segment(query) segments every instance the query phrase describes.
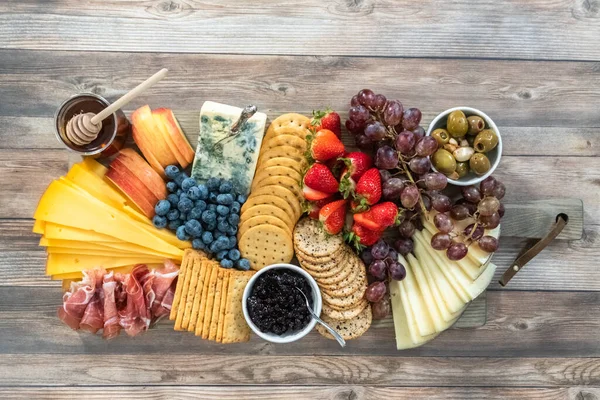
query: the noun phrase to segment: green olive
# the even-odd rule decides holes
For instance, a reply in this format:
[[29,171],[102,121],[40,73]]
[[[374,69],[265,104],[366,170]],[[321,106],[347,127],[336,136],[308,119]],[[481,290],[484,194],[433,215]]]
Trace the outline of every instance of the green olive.
[[438,149],[433,155],[431,160],[434,167],[440,172],[446,174],[450,174],[455,171],[456,167],[456,161],[454,157],[451,153],[446,150],[442,149]]
[[469,126],[467,119],[464,113],[460,110],[456,110],[449,114],[447,120],[447,124],[446,128],[452,137],[462,137],[467,133]]
[[488,158],[485,154],[481,153],[475,153],[469,161],[469,165],[472,171],[478,175],[482,175],[489,171],[490,167],[490,162]]
[[448,143],[450,139],[450,136],[447,130],[442,128],[437,128],[439,129],[435,129],[432,133],[431,136],[435,138],[438,143],[438,145],[443,146],[443,145]]
[[469,117],[468,118],[468,122],[469,126],[467,134],[471,135],[475,135],[482,131],[485,127],[485,123],[483,119],[478,116],[474,115]]
[[466,176],[469,171],[469,162],[467,161],[463,162],[458,162],[456,166],[456,171],[458,174],[459,178]]
[[486,129],[479,133],[476,137],[474,141],[474,149],[478,152],[482,153],[486,153],[492,150],[496,147],[498,143],[498,139],[497,135],[494,131],[490,129]]

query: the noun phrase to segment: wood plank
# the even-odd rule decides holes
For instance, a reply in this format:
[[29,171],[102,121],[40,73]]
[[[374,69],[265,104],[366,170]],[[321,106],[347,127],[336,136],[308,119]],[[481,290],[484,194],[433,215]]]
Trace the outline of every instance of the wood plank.
[[136,399],[160,398],[169,399],[195,399],[200,398],[208,400],[269,399],[343,399],[405,399],[426,398],[430,400],[472,400],[484,398],[488,400],[577,400],[597,398],[600,394],[600,389],[582,386],[566,388],[513,388],[505,387],[484,388],[462,387],[449,388],[445,387],[420,387],[414,388],[348,385],[334,386],[275,386],[269,387],[249,386],[115,386],[55,387],[51,386],[37,387],[0,387],[0,397],[15,399],[69,399],[78,400],[82,398],[91,399],[121,398]]
[[325,355],[361,355],[461,357],[475,356],[488,357],[600,357],[597,332],[600,328],[600,292],[541,292],[487,291],[487,322],[483,327],[468,329],[450,329],[428,344],[416,349],[400,352],[395,349],[393,323],[391,319],[377,321],[362,338],[351,341],[344,350],[334,341],[325,339],[315,332],[299,342],[283,345],[267,343],[255,336],[247,343],[224,345],[202,340],[190,334],[173,331],[173,322],[163,320],[153,329],[133,339],[123,334],[113,341],[105,341],[101,337],[71,330],[56,317],[56,310],[61,303],[62,291],[58,288],[20,287],[0,287],[0,348],[0,353],[108,355],[135,354],[139,356],[168,354],[172,355],[199,354],[204,356],[231,355]]
[[[498,126],[600,127],[598,92],[600,88],[600,70],[595,62],[549,62],[482,60],[367,58],[361,57],[311,57],[175,54],[166,54],[53,51],[0,51],[0,92],[2,96],[0,115],[16,117],[51,117],[61,102],[76,93],[90,91],[114,100],[162,67],[169,66],[169,76],[132,102],[128,108],[133,109],[148,103],[153,107],[166,107],[178,110],[199,110],[205,100],[244,105],[249,103],[256,104],[260,111],[308,111],[329,105],[339,111],[347,110],[350,98],[364,87],[370,87],[392,98],[398,98],[407,106],[421,108],[426,122],[445,109],[459,105],[471,105],[488,113]],[[543,131],[543,136],[550,135],[556,140],[556,131]]]
[[124,354],[107,355],[7,354],[0,358],[0,385],[25,386],[90,385],[227,385],[333,385],[348,384],[413,387],[434,386],[463,387],[467,381],[470,387],[544,387],[559,388],[567,386],[600,386],[599,358],[483,358],[459,357],[439,358],[383,357],[297,356],[281,357],[269,355],[245,356],[216,355],[209,357],[189,352],[175,357],[162,357],[158,363],[155,355],[142,354],[138,355]]
[[[272,2],[265,0],[252,2],[251,6],[231,0],[216,3],[196,2],[102,2],[101,11],[96,3],[71,0],[54,3],[28,1],[0,6],[0,42],[2,48],[25,49],[231,53],[400,56],[483,58],[571,59],[585,60],[600,58],[600,52],[596,40],[600,35],[600,26],[596,23],[600,12],[595,3],[567,0],[547,1],[543,0],[504,2],[486,0],[475,3],[435,1],[415,2],[321,2],[317,0],[303,2],[300,7],[293,1]],[[402,40],[398,40],[398,32],[402,32]]]

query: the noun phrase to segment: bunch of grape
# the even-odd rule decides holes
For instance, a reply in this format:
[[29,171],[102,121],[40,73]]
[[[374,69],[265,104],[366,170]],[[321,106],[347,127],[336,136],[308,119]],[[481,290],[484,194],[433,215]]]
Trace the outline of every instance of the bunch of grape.
[[387,287],[386,283],[390,280],[401,280],[405,278],[406,274],[406,269],[398,260],[398,253],[384,239],[380,239],[370,248],[365,249],[360,256],[368,267],[369,274],[373,281],[368,285],[365,295],[366,299],[373,304],[372,307],[374,318],[381,319],[388,315],[390,308],[389,299],[386,295],[387,291]]

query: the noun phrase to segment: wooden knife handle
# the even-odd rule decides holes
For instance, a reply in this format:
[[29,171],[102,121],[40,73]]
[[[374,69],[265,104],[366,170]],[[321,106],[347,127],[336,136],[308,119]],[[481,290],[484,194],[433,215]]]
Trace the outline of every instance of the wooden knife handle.
[[568,215],[562,213],[557,215],[556,220],[551,229],[545,236],[523,254],[519,256],[505,272],[499,281],[500,285],[504,287],[516,274],[519,271],[530,261],[542,251],[548,244],[554,240],[568,223]]

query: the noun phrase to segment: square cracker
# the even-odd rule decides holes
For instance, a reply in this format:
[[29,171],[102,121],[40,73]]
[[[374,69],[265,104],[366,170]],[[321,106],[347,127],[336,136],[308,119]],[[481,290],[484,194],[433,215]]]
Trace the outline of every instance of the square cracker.
[[207,292],[206,303],[201,336],[204,339],[208,339],[209,335],[210,326],[212,315],[212,311],[215,298],[215,294],[217,279],[219,272],[220,268],[217,266],[212,269],[209,281]]
[[217,280],[214,297],[211,320],[209,330],[209,340],[216,340],[218,325],[220,307],[222,300],[223,284],[231,271],[220,268],[217,276]]
[[183,287],[185,279],[187,272],[187,267],[192,259],[190,256],[190,251],[186,250],[179,270],[178,279],[175,292],[169,319],[172,320],[176,319],[177,314]]
[[222,342],[225,313],[227,303],[228,285],[229,287],[230,278],[234,271],[227,271],[227,273],[224,277],[221,290],[221,299],[219,309],[217,331],[215,340],[218,342]]
[[201,336],[202,334],[203,324],[205,316],[206,306],[208,294],[208,289],[212,273],[217,267],[214,261],[209,261],[206,266],[206,269],[204,283],[202,291],[202,295],[200,301],[200,307],[198,311],[198,315],[195,330],[195,336]]
[[200,273],[200,267],[202,262],[199,257],[194,257],[193,268],[191,273],[189,286],[187,294],[185,303],[180,305],[184,307],[184,311],[181,326],[182,330],[186,330],[188,327],[192,310],[199,277]]
[[204,258],[201,262],[200,270],[198,280],[194,297],[192,309],[187,330],[190,332],[195,332],[195,329],[198,317],[202,295],[207,274],[207,271],[209,271],[208,265],[209,261]]
[[249,280],[255,271],[239,272],[236,271],[231,274],[228,287],[226,310],[225,312],[222,343],[235,343],[248,341],[250,338],[250,328],[247,324],[244,317],[242,303],[244,290]]
[[[186,268],[185,275],[181,281],[182,287],[180,296],[177,308],[177,312],[176,316],[174,330],[182,330],[181,325],[183,318],[187,296],[189,290],[189,286],[193,269],[194,260],[192,256],[188,256]],[[180,283],[178,280],[178,285]]]

